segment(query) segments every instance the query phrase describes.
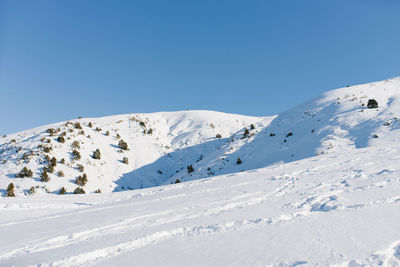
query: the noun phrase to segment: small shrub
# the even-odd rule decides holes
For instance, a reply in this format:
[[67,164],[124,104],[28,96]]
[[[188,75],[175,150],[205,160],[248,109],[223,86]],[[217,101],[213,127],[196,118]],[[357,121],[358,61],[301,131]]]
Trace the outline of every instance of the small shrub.
[[52,165],[48,165],[47,170],[48,173],[53,173],[54,171],[54,166]]
[[146,127],[145,123],[142,121],[140,121],[139,124],[140,126],[145,127]]
[[250,133],[248,129],[246,128],[245,128],[243,136],[245,136],[245,137],[249,135]]
[[16,177],[19,178],[32,177],[33,175],[33,174],[32,170],[31,170],[26,167],[24,167],[20,172],[16,174]]
[[255,128],[254,124],[251,124],[250,127],[251,130],[254,130]]
[[44,146],[43,149],[44,152],[47,153],[51,152],[52,148],[50,145],[50,147],[48,146]]
[[117,139],[120,139],[121,137],[118,133],[116,136]]
[[72,146],[72,148],[80,149],[80,142],[76,140],[76,141],[73,142],[71,146]]
[[129,162],[128,158],[127,157],[123,157],[122,161],[124,164],[128,164]]
[[92,158],[95,159],[100,159],[101,158],[101,154],[99,149],[96,149],[93,153]]
[[105,134],[107,136],[111,135],[109,134],[111,133],[107,130]]
[[293,134],[294,133],[290,132],[285,136],[288,137],[293,136]]
[[193,166],[192,165],[188,165],[190,166],[187,166],[187,171],[188,173],[192,173],[194,170]]
[[61,143],[65,143],[65,139],[64,136],[59,136],[57,139],[57,141]]
[[60,177],[64,177],[64,172],[61,170],[57,172],[57,175]]
[[152,128],[150,128],[147,132],[147,134],[151,135],[153,132]]
[[93,127],[93,126],[92,122],[89,122],[87,126],[91,128]]
[[121,139],[118,144],[118,147],[124,150],[127,150],[128,148],[128,146],[126,142]]
[[73,160],[77,160],[81,159],[81,156],[79,151],[75,150],[72,151],[72,156]]
[[236,162],[237,166],[238,165],[242,164],[242,161],[239,157]]
[[52,157],[50,160],[50,165],[54,167],[57,165],[57,161],[55,157]]
[[178,179],[176,179],[175,182],[175,184],[180,183],[182,182]]
[[43,182],[49,182],[50,180],[50,178],[47,172],[47,169],[48,168],[44,167],[40,176],[41,179],[39,179]]
[[222,138],[221,134],[217,134],[216,137],[217,138]]
[[73,127],[76,129],[82,129],[81,124],[78,122],[77,122],[73,124]]
[[56,133],[56,130],[52,128],[50,128],[46,130],[46,133],[49,133],[51,135]]
[[28,189],[28,194],[32,195],[35,194],[36,191],[34,186],[31,186],[29,190]]
[[97,189],[96,191],[95,189],[95,193],[101,193],[101,189]]
[[15,197],[14,188],[14,184],[12,183],[10,183],[7,188],[6,191],[6,197]]
[[73,193],[76,194],[85,194],[85,192],[83,188],[79,187],[77,187],[74,191]]
[[84,170],[84,166],[80,164],[79,165],[78,163],[77,168],[80,172],[83,172]]
[[378,138],[378,136],[379,135],[375,134],[374,133],[373,138]]
[[65,164],[65,159],[63,157],[60,161],[61,164]]
[[370,109],[374,108],[378,108],[378,102],[374,99],[369,99],[367,104],[367,108],[371,108]]
[[270,133],[271,138],[272,137],[275,136],[275,133]]
[[86,185],[87,181],[88,181],[87,176],[86,174],[81,175],[83,176],[79,176],[75,179],[75,183],[78,185],[82,186]]
[[61,189],[60,187],[59,194],[61,195],[65,194],[67,192],[65,188],[63,186]]
[[102,131],[102,129],[98,127],[96,127],[95,131],[100,132]]

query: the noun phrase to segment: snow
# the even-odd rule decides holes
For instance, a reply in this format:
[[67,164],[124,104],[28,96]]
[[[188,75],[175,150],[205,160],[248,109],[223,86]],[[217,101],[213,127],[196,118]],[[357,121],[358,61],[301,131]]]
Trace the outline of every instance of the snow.
[[[14,134],[1,139],[0,156],[8,161],[0,166],[0,184],[3,191],[11,181],[16,185],[16,197],[0,198],[0,266],[206,266],[400,266],[400,147],[399,143],[400,89],[400,77],[385,81],[333,90],[277,116],[260,118],[206,111],[191,111],[143,114],[130,114],[98,118],[84,118],[71,121],[81,123],[85,135],[77,134],[78,130],[67,134],[71,139],[62,144],[55,141],[58,135],[50,137],[45,129],[63,127],[63,122]],[[42,137],[51,138],[53,147],[50,156],[66,159],[66,164],[57,163],[56,170],[63,169],[66,177],[57,177],[52,173],[50,183],[40,182],[38,174],[43,166],[43,151],[33,155],[28,163],[20,159],[23,153],[38,146]],[[73,140],[81,140],[81,160],[89,179],[85,195],[75,195],[70,193],[76,186],[74,179],[79,173],[69,155]],[[15,174],[25,165],[34,171],[33,178],[14,178]],[[118,152],[117,132],[128,143],[129,151]],[[374,98],[379,102],[379,109],[366,109],[367,100]],[[101,149],[102,157],[99,161],[89,157],[96,148]],[[146,129],[153,128],[153,134],[143,134],[143,128],[138,121],[146,122]],[[29,195],[26,191],[33,185],[40,185],[35,195]],[[67,188],[68,195],[57,195],[60,186]],[[130,159],[128,165],[119,162],[124,155]],[[190,163],[195,170],[189,174],[186,168]],[[91,193],[98,188],[103,189],[101,194]],[[179,178],[183,183],[170,184]],[[92,129],[86,126],[90,120],[93,124]],[[249,135],[243,135],[245,128],[249,129]],[[240,156],[242,164],[235,164]],[[101,132],[95,132],[96,127],[102,128]],[[110,137],[104,134],[109,129]],[[215,137],[219,133],[223,138]]]

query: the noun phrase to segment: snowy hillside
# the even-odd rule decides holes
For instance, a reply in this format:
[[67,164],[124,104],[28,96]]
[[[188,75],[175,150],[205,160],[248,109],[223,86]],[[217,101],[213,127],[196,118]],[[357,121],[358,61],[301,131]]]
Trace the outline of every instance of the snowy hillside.
[[334,153],[256,170],[152,188],[122,192],[84,195],[45,195],[26,198],[3,198],[0,205],[0,266],[215,266],[326,266],[330,265],[347,266],[400,266],[400,167],[400,145],[362,148],[347,154]]
[[[13,182],[15,197],[1,197],[0,206],[0,266],[299,266],[400,266],[400,77],[388,80],[333,90],[278,115],[260,118],[206,111],[191,111],[120,115],[101,118],[83,118],[49,125],[2,137],[0,143],[0,188],[3,196],[9,195],[8,185]],[[72,194],[79,187],[87,194]],[[61,187],[65,189],[65,195],[59,195]]]
[[[276,116],[259,118],[206,111],[191,111],[145,114],[131,114],[97,118],[83,118],[46,126],[3,137],[0,144],[0,185],[4,190],[11,181],[16,187],[15,191],[18,196],[29,195],[29,190],[32,186],[36,188],[35,193],[58,193],[63,186],[69,194],[78,186],[75,179],[86,174],[87,182],[83,187],[88,194],[95,191],[108,192],[142,188],[187,181],[200,178],[255,169],[282,162],[288,162],[328,153],[343,152],[374,145],[388,145],[400,139],[398,118],[400,118],[400,78],[380,82],[348,87],[328,92],[315,99]],[[44,168],[49,169],[53,156],[56,162],[52,174],[47,170],[49,181],[45,182],[40,177]],[[32,178],[15,178],[24,167],[32,171]],[[380,108],[367,108],[368,99],[376,99]],[[100,159],[94,159],[93,154],[98,148],[100,153]],[[127,150],[118,147],[121,140],[127,144]],[[82,158],[74,159],[73,150]]]

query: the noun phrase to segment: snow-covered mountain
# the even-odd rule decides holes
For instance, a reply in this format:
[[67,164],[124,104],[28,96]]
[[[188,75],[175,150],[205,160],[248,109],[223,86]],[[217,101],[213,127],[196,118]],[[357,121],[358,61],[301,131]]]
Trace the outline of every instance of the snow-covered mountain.
[[[1,197],[0,205],[0,266],[273,266],[278,267],[301,266],[400,266],[400,141],[399,123],[400,113],[400,77],[379,82],[337,89],[275,116],[259,118],[205,111],[191,111],[145,114],[130,114],[98,118],[84,118],[49,125],[2,137],[0,148],[0,185],[5,196],[8,184],[13,183],[16,197]],[[78,187],[82,188],[87,194],[71,194]],[[58,195],[63,186],[67,195]],[[40,175],[46,167],[49,176]],[[100,188],[101,194],[92,194]]]
[[[351,153],[358,148],[379,145],[390,145],[400,138],[398,119],[400,115],[400,79],[396,78],[379,82],[343,88],[328,92],[308,102],[275,116],[267,117],[252,117],[208,111],[188,111],[145,114],[129,114],[97,118],[82,118],[41,127],[6,136],[0,139],[0,187],[4,190],[12,181],[17,196],[30,195],[29,190],[34,186],[36,194],[45,193],[58,193],[63,186],[70,194],[77,186],[76,179],[86,174],[87,182],[83,187],[87,194],[94,191],[108,192],[142,188],[187,181],[200,178],[255,169],[282,162],[289,162],[328,153],[341,152]],[[24,167],[32,171],[32,177],[16,178]],[[367,108],[369,99],[375,99],[378,103],[379,108]],[[40,179],[44,168],[48,170],[48,179]],[[93,154],[99,148],[100,159],[93,158]],[[118,147],[121,141],[126,142],[127,149]],[[79,156],[74,159],[74,149]],[[56,163],[49,162],[54,157]]]

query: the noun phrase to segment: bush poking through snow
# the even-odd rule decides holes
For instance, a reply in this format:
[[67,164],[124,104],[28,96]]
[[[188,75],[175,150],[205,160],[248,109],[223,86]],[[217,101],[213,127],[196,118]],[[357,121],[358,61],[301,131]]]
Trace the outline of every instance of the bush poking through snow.
[[41,179],[39,179],[43,182],[49,182],[50,180],[50,178],[47,172],[47,169],[48,168],[44,167],[40,176]]
[[57,175],[60,177],[64,177],[64,172],[61,170],[57,172]]
[[85,171],[84,170],[84,166],[80,164],[77,164],[77,169],[81,172]]
[[65,159],[63,157],[60,161],[61,164],[65,164]]
[[242,161],[239,157],[236,162],[237,166],[238,165],[242,164]]
[[57,161],[55,157],[52,157],[50,160],[50,165],[54,167],[57,165]]
[[102,129],[98,127],[96,127],[95,131],[100,132],[102,131]]
[[65,139],[64,136],[58,136],[57,141],[61,143],[65,143]]
[[31,170],[26,167],[24,167],[20,172],[16,174],[16,177],[19,178],[32,177],[33,175],[33,174],[32,170]]
[[254,124],[251,124],[250,127],[251,130],[254,130],[255,128]]
[[374,99],[369,99],[367,104],[367,108],[371,108],[370,109],[374,108],[378,108],[378,102]]
[[222,138],[221,134],[216,134],[216,138]]
[[72,158],[73,160],[77,160],[81,159],[81,156],[79,151],[75,150],[73,150],[72,153]]
[[77,187],[74,191],[73,193],[76,194],[85,194],[85,192],[83,188],[79,187]]
[[66,193],[67,192],[65,188],[63,187],[59,190],[59,194],[62,195]]
[[118,144],[118,146],[119,148],[124,150],[128,150],[128,145],[125,141],[121,139]]
[[174,183],[177,184],[177,183],[181,183],[182,182],[178,179],[176,179]]
[[92,158],[95,159],[101,159],[101,154],[99,149],[96,149],[93,153]]
[[152,135],[153,131],[151,127],[147,132],[147,134]]
[[249,130],[246,128],[245,128],[243,136],[246,137],[250,134]]
[[96,191],[95,189],[95,193],[101,193],[101,189],[97,189]]
[[187,171],[188,173],[192,173],[194,170],[193,166],[192,165],[188,165],[190,166],[187,166]]
[[81,175],[83,176],[79,176],[75,179],[75,183],[80,186],[85,186],[87,182],[88,181],[87,176],[86,174]]
[[79,122],[77,122],[73,124],[73,127],[76,129],[82,129],[82,128]]
[[122,161],[124,164],[128,164],[129,162],[128,158],[127,157],[123,157]]
[[31,195],[35,194],[36,191],[34,186],[31,186],[28,192],[29,195]]
[[87,126],[91,128],[93,127],[93,126],[92,122],[89,122]]
[[290,132],[285,136],[288,137],[293,136],[293,134],[294,133]]
[[275,133],[270,133],[270,137],[276,136],[275,135]]
[[145,123],[142,121],[140,121],[139,124],[140,126],[145,127],[146,127]]
[[107,130],[105,134],[107,136],[111,135],[109,134],[111,133]]
[[80,149],[80,145],[79,141],[74,141],[71,146],[72,146],[72,148]]
[[6,197],[15,197],[14,188],[14,184],[12,183],[10,183],[7,188],[6,191]]

